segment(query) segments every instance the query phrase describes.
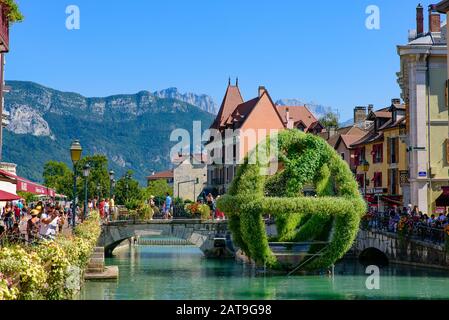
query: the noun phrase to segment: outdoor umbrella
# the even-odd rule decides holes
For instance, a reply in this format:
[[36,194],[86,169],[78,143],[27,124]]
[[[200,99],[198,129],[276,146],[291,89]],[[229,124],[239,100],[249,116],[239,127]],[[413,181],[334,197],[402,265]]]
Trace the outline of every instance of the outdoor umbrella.
[[21,199],[21,197],[5,191],[0,190],[0,201],[12,201]]

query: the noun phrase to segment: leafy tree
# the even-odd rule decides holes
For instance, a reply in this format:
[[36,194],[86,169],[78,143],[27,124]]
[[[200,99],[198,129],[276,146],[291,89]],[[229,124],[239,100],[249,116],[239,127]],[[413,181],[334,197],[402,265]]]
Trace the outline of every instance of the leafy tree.
[[48,187],[55,189],[59,193],[63,194],[69,197],[72,197],[73,189],[72,183],[73,179],[73,173],[64,162],[48,161],[44,166],[43,174],[44,184]]
[[38,197],[35,195],[31,193],[27,192],[18,191],[17,194],[18,195],[25,200],[27,204],[31,203],[32,202],[37,201]]
[[145,197],[149,198],[150,196],[161,197],[165,197],[165,196],[167,192],[172,196],[173,196],[173,188],[168,184],[166,180],[158,180],[154,181],[151,181],[149,185],[145,190]]
[[118,180],[116,186],[115,190],[116,202],[118,204],[124,205],[130,202],[134,202],[136,200],[144,202],[143,201],[145,195],[143,191],[140,187],[138,181],[133,179],[133,171],[129,170],[125,175]]
[[338,128],[339,124],[339,117],[336,113],[332,112],[329,112],[327,113],[319,119],[319,122],[326,128],[328,128],[333,127]]
[[106,156],[102,155],[95,155],[91,156],[87,156],[81,159],[77,164],[78,188],[78,193],[81,200],[85,200],[85,183],[83,175],[83,169],[86,164],[89,164],[90,168],[87,184],[87,192],[88,200],[95,197],[104,198],[109,198],[110,194],[110,181],[108,169],[108,161]]
[[[101,197],[108,198],[110,193],[110,185],[108,169],[108,161],[105,155],[95,155],[82,158],[77,164],[76,168],[77,174],[77,192],[79,201],[83,201],[85,198],[85,181],[83,175],[83,169],[86,164],[89,164],[90,168],[87,184],[87,192],[88,198]],[[43,176],[45,185],[56,190],[57,192],[65,195],[72,199],[73,197],[73,173],[64,162],[49,161],[44,166]]]

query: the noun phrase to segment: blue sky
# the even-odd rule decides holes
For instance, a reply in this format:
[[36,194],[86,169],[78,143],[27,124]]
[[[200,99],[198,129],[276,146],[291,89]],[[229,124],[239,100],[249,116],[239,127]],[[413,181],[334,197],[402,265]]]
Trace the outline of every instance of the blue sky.
[[[377,108],[385,107],[393,97],[398,97],[400,93],[395,76],[400,67],[395,45],[406,43],[409,29],[415,28],[415,10],[418,0],[346,0],[340,1],[268,0],[131,0],[125,1],[103,0],[17,0],[27,20],[13,26],[11,34],[11,50],[7,57],[6,80],[30,80],[61,90],[78,92],[87,96],[103,96],[120,93],[134,93],[144,89],[152,91],[174,86],[183,92],[207,93],[220,103],[226,87],[228,77],[238,77],[244,99],[256,97],[258,85],[265,85],[273,98],[300,98],[339,108],[342,120],[351,119],[353,106],[372,104]],[[81,30],[66,30],[66,6],[73,4],[80,8]],[[380,10],[380,30],[368,30],[365,26],[367,5],[377,5]]]

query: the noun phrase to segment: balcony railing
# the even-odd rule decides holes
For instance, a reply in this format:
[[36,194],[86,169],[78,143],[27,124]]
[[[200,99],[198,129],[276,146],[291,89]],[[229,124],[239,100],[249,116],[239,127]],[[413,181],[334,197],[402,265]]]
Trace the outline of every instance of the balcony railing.
[[4,53],[9,51],[9,20],[7,16],[6,7],[1,5],[0,5],[0,53]]

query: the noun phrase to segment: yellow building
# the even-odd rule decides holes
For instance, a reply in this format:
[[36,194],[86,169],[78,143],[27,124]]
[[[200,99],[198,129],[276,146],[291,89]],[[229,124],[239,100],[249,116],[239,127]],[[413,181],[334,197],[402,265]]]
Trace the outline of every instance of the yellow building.
[[435,6],[429,6],[428,16],[429,24],[429,30],[425,33],[423,22],[423,9],[421,5],[416,8],[417,20],[417,32],[410,33],[409,43],[397,47],[400,58],[400,70],[398,74],[398,80],[407,109],[407,135],[409,178],[410,184],[411,204],[418,206],[421,211],[431,214],[441,210],[448,204],[444,190],[449,187],[449,175],[448,130],[448,102],[447,87],[448,83],[447,60],[447,24],[441,22],[440,14],[435,10]]
[[407,206],[410,198],[409,194],[407,162],[407,150],[405,142],[406,123],[405,112],[405,106],[401,104],[399,99],[393,99],[390,107],[369,113],[367,120],[372,122],[370,130],[363,138],[351,145],[353,162],[356,167],[356,177],[362,192],[371,206],[378,206],[381,211],[394,205],[399,206]]

